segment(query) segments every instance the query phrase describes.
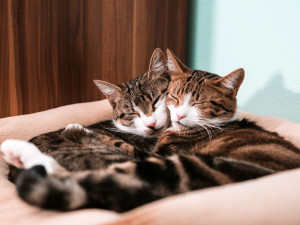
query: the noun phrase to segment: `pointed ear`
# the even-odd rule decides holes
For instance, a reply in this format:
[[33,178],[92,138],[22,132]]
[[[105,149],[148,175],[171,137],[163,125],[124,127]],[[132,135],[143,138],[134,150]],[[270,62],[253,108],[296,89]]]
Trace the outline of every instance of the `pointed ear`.
[[219,79],[214,82],[217,86],[225,87],[228,91],[230,93],[235,97],[238,91],[240,86],[242,83],[244,79],[244,73],[245,75],[244,69],[240,68],[232,72],[226,76]]
[[122,94],[121,88],[120,88],[117,86],[107,82],[99,80],[94,80],[94,82],[96,85],[105,96],[106,96],[110,103],[113,107],[113,109],[116,105],[117,99],[118,101]]
[[167,50],[167,65],[169,73],[177,74],[178,75],[182,73],[183,72],[188,72],[186,71],[191,70],[185,65],[184,65],[174,53],[168,49]]
[[164,55],[164,54],[160,48],[156,48],[153,52],[153,54],[152,54],[149,66],[148,74],[151,73],[156,75],[160,75],[161,74],[166,73],[167,69],[166,63],[166,59]]

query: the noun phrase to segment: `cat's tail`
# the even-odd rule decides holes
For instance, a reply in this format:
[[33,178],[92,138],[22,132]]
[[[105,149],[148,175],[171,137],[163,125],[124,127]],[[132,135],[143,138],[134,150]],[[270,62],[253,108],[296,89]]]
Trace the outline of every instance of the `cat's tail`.
[[59,173],[47,175],[46,171],[44,166],[39,165],[26,170],[20,174],[16,182],[19,195],[23,200],[33,205],[48,209],[63,210],[70,210],[85,207],[90,207],[108,209],[120,212],[123,212],[164,197],[185,192],[191,190],[231,183],[235,181],[242,181],[256,178],[273,173],[270,169],[251,163],[238,160],[221,157],[215,157],[199,155],[174,155],[164,158],[151,157],[137,162],[130,161],[111,165],[107,169],[76,172],[72,172]]
[[19,196],[25,201],[41,208],[59,210],[71,210],[85,207],[86,208],[90,207],[108,209],[120,212],[123,212],[144,204],[161,198],[162,196],[155,194],[152,188],[137,177],[127,173],[121,169],[117,174],[113,169],[77,172],[71,173],[64,175],[59,174],[47,175],[45,168],[40,164],[22,172],[19,176],[16,183]]
[[18,194],[25,201],[33,205],[43,208],[49,209],[66,210],[70,210],[79,208],[85,205],[87,201],[87,196],[85,191],[74,178],[68,176],[66,177],[55,177],[47,176],[47,174],[44,166],[39,165],[31,168],[22,172],[19,176],[16,182]]

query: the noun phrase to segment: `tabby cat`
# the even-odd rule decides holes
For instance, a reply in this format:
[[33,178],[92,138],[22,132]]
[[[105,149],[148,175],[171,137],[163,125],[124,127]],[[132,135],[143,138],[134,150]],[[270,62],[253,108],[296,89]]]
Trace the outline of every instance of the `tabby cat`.
[[[43,162],[49,172],[52,171],[51,165],[56,163],[53,158],[63,167],[70,171],[78,171],[104,168],[115,162],[122,162],[130,160],[142,158],[151,155],[151,151],[155,145],[157,138],[169,125],[169,114],[165,102],[169,80],[169,76],[167,73],[166,60],[162,51],[158,48],[154,50],[151,58],[148,71],[144,74],[133,80],[123,84],[116,86],[107,82],[96,80],[94,82],[100,90],[107,97],[113,108],[113,119],[111,120],[94,124],[85,128],[78,124],[69,124],[65,129],[40,135],[29,141],[36,145],[27,145],[23,148],[37,148],[46,155],[42,154],[34,160],[30,160],[29,168]],[[8,140],[2,144],[2,148],[9,149],[22,144],[17,141]],[[11,168],[10,179],[14,180],[18,173],[14,168]],[[18,162],[12,162],[15,157],[11,159],[8,155],[7,161],[13,164]]]
[[244,69],[239,69],[224,77],[202,71],[194,70],[187,67],[167,49],[167,67],[171,80],[169,84],[166,102],[169,110],[172,126],[161,135],[154,149],[157,155],[121,163],[115,163],[105,169],[75,172],[67,172],[57,164],[49,169],[42,163],[24,171],[18,178],[17,185],[19,196],[28,203],[44,208],[63,210],[68,210],[85,207],[93,207],[109,209],[121,212],[164,197],[193,190],[251,179],[288,169],[300,167],[300,150],[277,134],[263,129],[252,122],[246,120],[236,121],[236,95],[244,77]]

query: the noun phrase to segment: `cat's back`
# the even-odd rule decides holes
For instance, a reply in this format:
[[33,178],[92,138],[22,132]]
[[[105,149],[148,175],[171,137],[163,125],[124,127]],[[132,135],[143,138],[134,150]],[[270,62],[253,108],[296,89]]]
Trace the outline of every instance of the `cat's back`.
[[113,163],[120,162],[142,158],[150,155],[156,140],[155,138],[143,138],[139,136],[122,132],[114,126],[111,120],[107,121],[99,122],[84,128],[85,129],[62,129],[40,135],[31,139],[30,142],[34,143],[42,152],[51,156],[57,160],[64,167],[71,171],[77,171],[91,169],[97,169],[104,168]]
[[192,129],[188,131],[178,133],[174,132],[170,132],[160,139],[161,142],[158,145],[160,149],[158,151],[162,152],[183,154],[188,153],[198,154],[202,155],[219,156],[237,159],[255,163],[277,171],[296,168],[300,167],[300,149],[276,133],[268,131],[257,125],[254,122],[244,119],[240,121],[235,121],[216,129],[204,129],[202,130]]

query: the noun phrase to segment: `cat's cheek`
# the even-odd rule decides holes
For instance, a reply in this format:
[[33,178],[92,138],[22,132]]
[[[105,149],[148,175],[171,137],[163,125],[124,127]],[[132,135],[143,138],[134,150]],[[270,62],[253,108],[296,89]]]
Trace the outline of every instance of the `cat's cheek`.
[[176,109],[174,105],[168,105],[168,108],[170,112],[171,121],[173,122],[177,122],[178,120],[176,114]]
[[130,130],[130,128],[125,126],[122,124],[114,120],[113,121],[114,125],[119,129],[126,132],[132,133]]
[[158,129],[163,128],[161,127],[166,127],[168,122],[168,116],[167,109],[165,104],[165,103],[158,106],[153,114],[154,119],[155,117],[156,123],[155,128]]
[[187,115],[185,119],[183,119],[182,124],[187,125],[185,126],[189,126],[191,127],[197,125],[199,120],[200,120],[201,115],[201,111],[200,113],[195,107],[190,107],[188,111]]
[[143,136],[146,136],[145,130],[149,129],[145,126],[143,121],[142,118],[138,117],[133,120],[136,131],[136,134]]

